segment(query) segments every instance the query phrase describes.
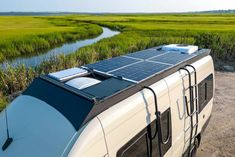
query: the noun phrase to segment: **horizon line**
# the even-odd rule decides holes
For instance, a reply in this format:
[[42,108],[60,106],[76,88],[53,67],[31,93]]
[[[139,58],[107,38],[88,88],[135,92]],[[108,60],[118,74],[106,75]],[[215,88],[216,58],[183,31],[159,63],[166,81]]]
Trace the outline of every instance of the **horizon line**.
[[56,14],[60,13],[64,13],[69,14],[69,13],[82,14],[163,14],[180,13],[195,13],[206,12],[210,12],[227,11],[235,11],[235,9],[221,9],[219,10],[207,10],[191,11],[184,11],[180,12],[176,11],[172,12],[112,12],[106,11],[108,12],[103,11],[105,12],[87,12],[71,11],[4,11],[0,11],[0,14],[5,13],[56,13]]

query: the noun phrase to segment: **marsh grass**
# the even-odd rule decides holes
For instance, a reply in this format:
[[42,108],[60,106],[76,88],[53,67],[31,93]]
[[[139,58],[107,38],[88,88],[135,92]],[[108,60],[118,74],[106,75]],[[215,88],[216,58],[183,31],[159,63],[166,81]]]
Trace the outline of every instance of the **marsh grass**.
[[3,96],[3,95],[0,91],[0,112],[4,109],[7,103],[7,100],[5,96]]
[[[34,68],[27,68],[24,66],[20,66],[16,68],[9,67],[4,70],[0,70],[0,90],[2,91],[2,95],[9,95],[24,89],[29,85],[34,78],[41,74],[46,74],[55,71],[85,64],[93,63],[97,61],[133,52],[160,45],[173,43],[184,44],[195,44],[202,48],[208,48],[212,50],[211,54],[216,62],[225,61],[235,62],[235,15],[166,15],[162,15],[105,15],[101,16],[81,15],[73,15],[66,17],[46,17],[53,25],[64,26],[82,23],[87,27],[86,30],[93,30],[93,28],[99,28],[96,24],[108,27],[112,29],[121,31],[121,34],[118,35],[111,38],[103,39],[96,43],[82,48],[72,54],[66,56],[62,55],[56,56]],[[46,41],[51,41],[53,46],[61,42],[65,39],[59,34],[52,37],[50,34]],[[36,42],[34,45],[40,49],[44,45]],[[10,44],[8,48],[18,49]],[[92,24],[86,26],[83,22]],[[71,38],[75,37],[72,35],[67,35]],[[61,20],[61,18],[65,18],[67,20]],[[28,48],[28,52],[33,49]],[[96,34],[96,31],[91,34]]]
[[[35,55],[42,53],[49,49],[53,48],[67,42],[71,42],[76,40],[94,37],[102,33],[102,29],[98,26],[93,24],[85,23],[81,22],[77,23],[73,21],[62,18],[44,17],[20,17],[25,23],[20,22],[18,17],[10,17],[8,21],[6,17],[0,17],[0,23],[3,24],[0,28],[0,34],[1,32],[0,41],[0,62],[4,62],[2,61],[13,58],[20,56]],[[16,26],[12,26],[13,23]]]

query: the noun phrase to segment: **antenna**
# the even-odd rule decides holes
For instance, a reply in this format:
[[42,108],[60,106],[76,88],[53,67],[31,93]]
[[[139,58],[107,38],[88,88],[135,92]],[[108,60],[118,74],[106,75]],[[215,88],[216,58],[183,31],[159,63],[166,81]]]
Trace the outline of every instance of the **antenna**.
[[13,140],[14,139],[10,137],[9,132],[8,120],[7,109],[7,105],[5,105],[5,116],[7,131],[7,138],[5,142],[2,147],[2,150],[5,151],[9,146],[12,142]]

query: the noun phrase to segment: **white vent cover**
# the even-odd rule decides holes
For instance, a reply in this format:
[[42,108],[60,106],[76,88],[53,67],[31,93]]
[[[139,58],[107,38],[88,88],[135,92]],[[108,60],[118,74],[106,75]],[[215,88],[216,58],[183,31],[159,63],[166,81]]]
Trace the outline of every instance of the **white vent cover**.
[[98,80],[93,78],[85,77],[78,77],[80,78],[76,78],[71,80],[67,82],[66,83],[66,84],[72,87],[76,88],[80,90],[91,86],[97,84],[101,82],[101,81]]
[[70,78],[78,76],[82,76],[88,73],[88,71],[84,69],[80,68],[70,68],[72,69],[68,69],[56,72],[49,74],[49,76],[57,80],[61,81],[66,80]]
[[171,45],[166,45],[162,47],[162,50],[165,51],[175,51],[187,54],[191,54],[197,51],[198,51],[198,46],[190,45],[174,44],[169,44]]

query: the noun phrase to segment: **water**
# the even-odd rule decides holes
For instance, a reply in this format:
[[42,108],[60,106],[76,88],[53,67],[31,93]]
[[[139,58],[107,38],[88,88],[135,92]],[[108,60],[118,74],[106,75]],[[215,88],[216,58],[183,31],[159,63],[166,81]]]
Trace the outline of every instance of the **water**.
[[24,64],[26,67],[35,66],[39,65],[42,61],[48,60],[50,57],[61,54],[67,55],[71,53],[73,53],[79,49],[85,46],[93,44],[102,39],[111,37],[116,35],[120,33],[121,32],[115,31],[113,31],[107,28],[103,27],[103,33],[97,37],[95,38],[83,40],[79,40],[75,42],[71,43],[67,43],[61,46],[50,50],[45,53],[36,56],[26,57],[19,57],[15,59],[7,61],[1,64],[1,66],[3,69],[7,67],[8,65],[12,65],[14,67]]

